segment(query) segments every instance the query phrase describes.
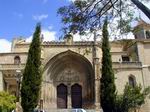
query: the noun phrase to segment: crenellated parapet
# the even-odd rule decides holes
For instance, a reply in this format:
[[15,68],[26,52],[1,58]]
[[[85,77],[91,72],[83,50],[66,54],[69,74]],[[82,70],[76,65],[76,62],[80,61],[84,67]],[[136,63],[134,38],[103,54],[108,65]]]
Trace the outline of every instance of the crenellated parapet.
[[[44,40],[43,45],[56,46],[93,46],[94,44],[94,42],[92,41],[76,41],[71,44],[67,44],[65,41],[45,41]],[[100,45],[100,41],[99,43],[98,41],[96,45]]]

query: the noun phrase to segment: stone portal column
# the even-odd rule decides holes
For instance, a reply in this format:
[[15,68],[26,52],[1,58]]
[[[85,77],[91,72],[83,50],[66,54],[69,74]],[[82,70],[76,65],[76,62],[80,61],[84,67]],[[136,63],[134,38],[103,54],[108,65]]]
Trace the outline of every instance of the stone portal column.
[[[8,93],[9,91],[9,83],[7,81],[6,86],[7,84],[7,89],[6,89]],[[16,92],[16,94],[17,94],[17,93]]]
[[71,97],[71,84],[68,84],[68,90],[67,103],[67,108],[71,109],[72,108]]
[[0,73],[0,91],[3,91],[4,90],[3,79],[3,75],[1,70]]
[[95,59],[95,64],[94,62],[95,68],[95,103],[96,109],[100,109],[100,67],[99,58],[95,58],[94,61]]

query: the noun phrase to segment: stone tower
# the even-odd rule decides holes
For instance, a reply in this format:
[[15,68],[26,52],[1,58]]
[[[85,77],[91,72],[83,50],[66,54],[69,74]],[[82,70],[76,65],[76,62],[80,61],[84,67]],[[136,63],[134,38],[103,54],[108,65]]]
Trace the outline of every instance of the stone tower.
[[136,27],[135,26],[134,31],[135,39],[150,39],[150,24],[147,23],[141,19],[138,23]]

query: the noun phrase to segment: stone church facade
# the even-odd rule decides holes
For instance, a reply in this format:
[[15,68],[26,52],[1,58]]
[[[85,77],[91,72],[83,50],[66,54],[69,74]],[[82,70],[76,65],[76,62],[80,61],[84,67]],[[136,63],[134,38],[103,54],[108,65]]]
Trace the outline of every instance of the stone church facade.
[[[41,97],[42,107],[46,109],[78,108],[91,109],[100,109],[100,88],[101,66],[102,53],[101,46],[101,41],[97,42],[89,41],[79,41],[77,42],[73,41],[73,37],[69,36],[60,42],[42,42],[41,59],[42,64],[43,68],[43,77],[41,93]],[[144,25],[143,30],[135,34],[136,39],[126,40],[118,40],[110,42],[111,48],[111,52],[114,72],[115,74],[115,81],[118,93],[122,94],[124,87],[127,82],[134,87],[137,84],[141,84],[142,88],[150,87],[150,42],[149,35],[146,34],[144,30],[149,31],[150,25]],[[7,53],[0,53],[0,91],[4,90],[9,92],[17,96],[18,94],[18,85],[16,76],[22,74],[25,66],[29,47],[30,43],[28,43],[23,39],[17,38],[13,40],[12,45],[11,52]],[[148,98],[143,106],[142,105],[141,112],[150,112],[150,101]]]

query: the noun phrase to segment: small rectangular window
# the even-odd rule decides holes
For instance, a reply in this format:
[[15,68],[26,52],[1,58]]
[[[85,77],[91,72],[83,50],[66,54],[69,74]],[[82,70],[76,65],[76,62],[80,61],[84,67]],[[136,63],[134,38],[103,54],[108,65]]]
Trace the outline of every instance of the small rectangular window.
[[122,56],[122,61],[125,62],[129,62],[130,60],[129,56]]
[[150,31],[146,31],[146,39],[150,39]]

